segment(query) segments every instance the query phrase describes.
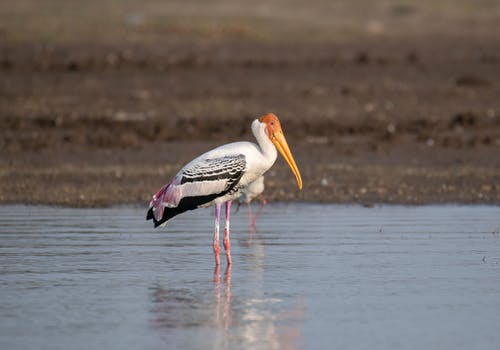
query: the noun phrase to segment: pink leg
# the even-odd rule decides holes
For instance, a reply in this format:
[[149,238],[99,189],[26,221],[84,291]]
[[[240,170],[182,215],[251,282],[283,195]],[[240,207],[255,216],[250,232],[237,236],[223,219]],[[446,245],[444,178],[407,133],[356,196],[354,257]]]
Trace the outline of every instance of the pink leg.
[[248,211],[249,227],[249,233],[252,233],[256,231],[256,227],[255,226],[250,202],[247,202]]
[[253,218],[251,206],[250,202],[247,202],[248,211],[249,225],[252,226]]
[[225,222],[224,237],[223,242],[226,254],[227,260],[229,266],[232,262],[230,251],[229,227],[230,225],[230,213],[231,201],[227,201],[225,204]]
[[215,228],[213,240],[213,249],[215,258],[216,266],[220,265],[220,254],[219,237],[219,233],[220,213],[221,206],[220,204],[216,204],[215,209]]
[[253,221],[253,225],[256,226],[256,221],[257,219],[264,207],[267,203],[266,199],[261,195],[259,196],[261,199],[261,205],[257,213],[254,217]]

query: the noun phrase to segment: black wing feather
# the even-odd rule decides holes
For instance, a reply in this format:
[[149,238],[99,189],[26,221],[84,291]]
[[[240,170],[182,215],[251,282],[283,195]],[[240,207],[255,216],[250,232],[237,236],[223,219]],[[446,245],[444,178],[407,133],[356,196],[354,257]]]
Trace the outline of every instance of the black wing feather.
[[219,197],[223,196],[236,190],[236,186],[239,182],[244,173],[246,166],[246,160],[244,155],[227,156],[205,160],[185,169],[181,180],[181,184],[192,182],[199,182],[219,180],[226,180],[226,186],[222,192],[205,195],[195,196],[187,196],[181,199],[177,207],[170,208],[165,206],[162,217],[159,221],[155,219],[152,208],[149,209],[146,218],[148,220],[153,219],[155,228],[177,215],[189,210],[193,210],[205,204],[210,202]]

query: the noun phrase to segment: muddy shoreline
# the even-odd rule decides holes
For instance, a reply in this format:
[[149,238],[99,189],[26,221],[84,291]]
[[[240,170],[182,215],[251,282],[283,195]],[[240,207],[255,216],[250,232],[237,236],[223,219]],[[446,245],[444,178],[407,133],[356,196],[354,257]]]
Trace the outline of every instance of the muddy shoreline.
[[298,192],[292,175],[280,159],[267,175],[265,196],[271,201],[300,201],[371,204],[378,203],[418,204],[433,203],[461,203],[500,204],[500,85],[495,77],[500,76],[500,41],[493,36],[448,37],[390,38],[331,44],[273,45],[266,43],[224,41],[213,45],[166,45],[156,51],[147,46],[71,44],[44,45],[10,42],[1,46],[0,115],[0,203],[25,203],[76,206],[104,206],[126,203],[143,203],[184,164],[203,151],[227,142],[253,139],[249,127],[252,120],[270,110],[279,116],[304,178],[304,189]]

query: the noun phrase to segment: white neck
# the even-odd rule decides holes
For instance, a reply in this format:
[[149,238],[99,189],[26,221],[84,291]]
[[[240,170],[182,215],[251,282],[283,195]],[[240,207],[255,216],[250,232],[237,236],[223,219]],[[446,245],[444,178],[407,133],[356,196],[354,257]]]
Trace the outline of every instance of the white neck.
[[276,148],[269,138],[266,132],[266,124],[261,122],[257,119],[253,121],[251,127],[252,131],[260,147],[260,150],[264,159],[262,160],[267,163],[269,169],[273,165],[277,158],[277,150]]

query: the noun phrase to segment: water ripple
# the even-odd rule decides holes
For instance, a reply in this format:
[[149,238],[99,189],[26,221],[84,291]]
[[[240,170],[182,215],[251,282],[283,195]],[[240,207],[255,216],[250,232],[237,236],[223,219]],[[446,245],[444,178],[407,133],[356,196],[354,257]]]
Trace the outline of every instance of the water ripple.
[[0,207],[0,348],[74,349],[105,348],[275,349],[282,348],[414,348],[496,349],[500,341],[496,326],[500,320],[500,208],[491,206],[377,206],[373,208],[312,204],[277,204],[267,205],[258,220],[256,233],[249,231],[245,208],[232,216],[232,250],[234,267],[215,270],[211,248],[213,215],[210,209],[188,213],[173,220],[166,229],[154,229],[145,221],[143,208],[75,209],[17,205]]

